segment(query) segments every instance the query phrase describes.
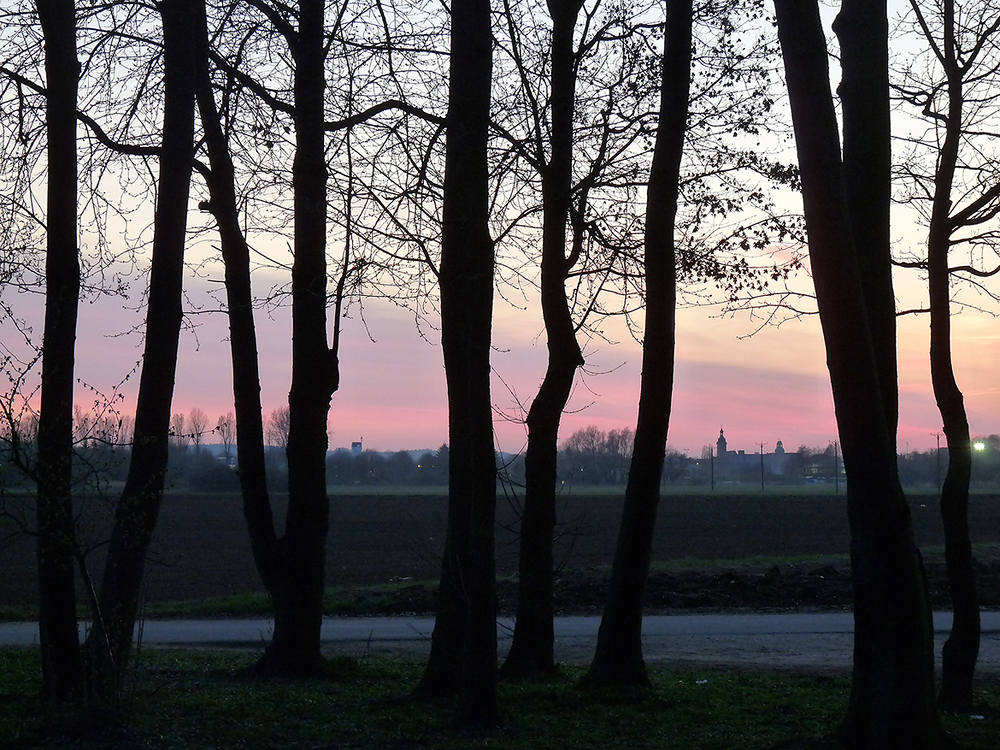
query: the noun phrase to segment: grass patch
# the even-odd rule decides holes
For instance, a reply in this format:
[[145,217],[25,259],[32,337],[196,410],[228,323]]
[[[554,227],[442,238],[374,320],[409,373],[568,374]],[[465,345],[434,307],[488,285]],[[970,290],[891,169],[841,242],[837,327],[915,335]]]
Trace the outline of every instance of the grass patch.
[[[415,702],[409,694],[421,674],[421,663],[372,657],[360,661],[338,681],[272,682],[246,683],[235,674],[254,660],[255,654],[214,651],[145,651],[122,724],[97,730],[102,725],[47,713],[37,700],[38,651],[33,649],[1,649],[0,654],[0,746],[14,748],[144,749],[287,748],[437,748],[442,750],[489,747],[540,750],[603,748],[658,748],[711,749],[791,747],[792,740],[819,737],[833,732],[846,706],[849,682],[845,679],[721,671],[652,670],[653,692],[595,691],[576,688],[582,670],[568,668],[546,681],[500,685],[504,728],[490,732],[462,732],[449,727],[454,706],[448,701]],[[994,748],[1000,725],[1000,687],[993,685],[978,690],[981,718],[945,717],[949,729],[968,750]],[[46,734],[55,725],[60,732]]]
[[332,496],[424,496],[447,497],[449,488],[445,485],[357,485],[327,485],[327,493]]
[[[437,586],[435,581],[406,580],[397,582],[367,586],[327,587],[324,597],[324,614],[331,616],[397,615],[433,612]],[[148,603],[145,614],[158,619],[175,618],[242,618],[271,617],[273,613],[269,596],[265,593],[247,593],[241,594],[186,601]]]

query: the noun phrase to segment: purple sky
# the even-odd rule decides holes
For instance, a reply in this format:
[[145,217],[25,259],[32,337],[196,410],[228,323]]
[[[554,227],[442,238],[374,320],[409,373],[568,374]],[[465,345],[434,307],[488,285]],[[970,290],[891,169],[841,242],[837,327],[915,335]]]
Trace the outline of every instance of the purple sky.
[[[742,339],[753,327],[743,318],[717,318],[707,309],[688,309],[679,314],[675,388],[669,438],[671,447],[695,455],[715,440],[723,426],[731,449],[773,451],[778,439],[790,451],[802,444],[823,447],[837,437],[818,321],[813,315]],[[363,439],[365,447],[380,450],[435,448],[447,441],[446,393],[438,331],[427,328],[423,339],[415,329],[411,314],[380,302],[365,305],[366,330],[357,314],[344,323],[341,388],[334,398],[330,416],[331,448]],[[502,451],[517,452],[525,445],[525,427],[517,422],[517,401],[528,404],[544,373],[545,348],[538,321],[528,312],[498,309],[494,331],[494,396],[497,441]],[[606,430],[635,426],[641,349],[624,333],[617,344],[591,343],[586,348],[587,368],[579,375],[560,436],[592,424]],[[211,422],[232,409],[231,378],[225,316],[215,313],[194,316],[198,330],[184,333],[173,410],[188,413],[196,406],[207,413]],[[1000,433],[1000,396],[994,364],[1000,360],[1000,334],[992,318],[966,314],[955,317],[955,358],[974,434]],[[106,333],[124,330],[135,316],[117,299],[82,305],[77,376],[106,391],[127,374],[142,353],[140,336],[108,337]],[[910,317],[900,320],[900,451],[931,449],[941,425],[928,385],[926,318]],[[258,316],[265,414],[284,403],[289,381],[289,327],[287,309]],[[124,387],[126,411],[134,407],[135,377]],[[86,407],[94,398],[81,392],[80,403]]]

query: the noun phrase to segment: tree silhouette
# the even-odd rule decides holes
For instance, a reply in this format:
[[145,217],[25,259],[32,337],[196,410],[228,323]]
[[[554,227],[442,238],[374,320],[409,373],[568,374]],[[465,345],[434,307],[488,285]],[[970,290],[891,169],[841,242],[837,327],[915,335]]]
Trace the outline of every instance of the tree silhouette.
[[676,309],[676,283],[675,224],[679,194],[679,176],[687,126],[692,47],[692,3],[688,0],[670,0],[666,7],[659,116],[654,157],[648,180],[645,243],[646,316],[638,418],[621,524],[606,602],[603,610],[596,653],[583,682],[588,685],[649,685],[641,650],[641,634],[644,591],[649,568],[672,398]]
[[1000,16],[985,2],[958,9],[952,0],[937,4],[910,2],[919,39],[928,48],[931,65],[919,58],[908,63],[895,90],[901,99],[919,109],[922,118],[935,123],[934,133],[907,140],[909,149],[898,170],[906,203],[916,206],[928,229],[926,258],[901,264],[926,270],[929,294],[931,378],[948,445],[948,467],[940,493],[950,593],[954,615],[953,626],[943,650],[942,679],[938,702],[947,710],[972,711],[973,681],[980,640],[980,619],[968,522],[968,509],[973,447],[963,395],[957,381],[951,353],[951,325],[953,281],[967,275],[978,281],[998,272],[970,258],[967,266],[955,267],[950,259],[967,248],[971,257],[997,245],[992,237],[1000,207],[1000,183],[990,159],[983,159],[979,142],[994,139],[996,133],[982,133],[980,123],[997,110],[996,85],[1000,76]]
[[[843,163],[830,88],[826,44],[816,2],[778,0],[775,5],[800,167],[810,256],[848,485],[848,505],[855,604],[855,649],[851,699],[840,734],[852,747],[933,748],[948,746],[934,702],[933,644],[930,612],[921,561],[914,542],[910,514],[896,471],[894,405],[884,404],[884,380],[896,372],[886,372],[884,352],[877,358],[874,343],[883,333],[885,311],[868,307],[868,293],[862,283],[862,265],[855,250],[857,199],[851,197],[859,170]],[[859,56],[844,65],[846,97],[876,96],[873,106],[880,109],[888,98],[887,51],[888,25],[884,3],[845,2],[837,26],[844,56]],[[888,171],[888,119],[867,134],[879,144],[871,158]],[[874,213],[888,202],[888,180],[877,174],[869,195]],[[846,138],[843,160],[855,158],[858,152],[847,149]],[[861,241],[870,243],[874,254],[877,238],[865,237]]]

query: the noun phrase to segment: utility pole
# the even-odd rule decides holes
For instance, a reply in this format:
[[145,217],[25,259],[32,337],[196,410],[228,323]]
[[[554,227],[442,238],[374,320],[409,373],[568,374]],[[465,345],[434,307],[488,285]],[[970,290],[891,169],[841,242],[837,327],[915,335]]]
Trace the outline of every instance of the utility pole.
[[710,470],[711,484],[711,489],[714,493],[714,450],[710,445],[709,447]]
[[834,448],[834,466],[835,488],[835,494],[839,495],[839,465],[838,442],[834,440],[833,444]]
[[764,492],[764,447],[767,443],[763,442],[759,443],[760,447],[760,466],[761,488],[761,492]]
[[932,433],[936,438],[936,468],[937,488],[940,495],[941,490],[941,463],[940,444],[940,440],[942,433],[938,432]]

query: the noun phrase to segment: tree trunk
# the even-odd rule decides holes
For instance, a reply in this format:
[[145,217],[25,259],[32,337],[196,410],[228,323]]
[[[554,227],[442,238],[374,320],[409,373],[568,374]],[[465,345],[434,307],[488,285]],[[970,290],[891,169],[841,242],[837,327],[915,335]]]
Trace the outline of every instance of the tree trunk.
[[933,634],[922,566],[913,538],[909,510],[896,473],[894,445],[882,400],[882,389],[854,244],[836,121],[830,90],[826,48],[817,5],[799,0],[775,0],[779,37],[783,53],[800,166],[810,255],[849,490],[848,498],[855,605],[855,653],[851,700],[840,734],[854,748],[935,748],[947,745],[934,700]]
[[932,384],[948,445],[949,461],[940,500],[945,542],[947,572],[953,610],[953,626],[942,653],[942,679],[939,697],[939,705],[947,711],[972,711],[974,673],[980,645],[980,615],[976,591],[973,555],[968,526],[968,509],[972,456],[971,437],[962,393],[956,381],[951,353],[949,252],[954,225],[951,220],[952,190],[962,137],[963,111],[963,72],[956,57],[954,4],[952,0],[944,2],[943,47],[949,106],[936,174],[928,241],[928,277],[930,320],[930,359]]
[[896,314],[890,246],[891,168],[891,144],[888,60],[888,26],[885,0],[845,0],[833,25],[841,47],[842,80],[838,92],[842,104],[844,136],[843,165],[847,204],[861,279],[866,315],[871,333],[886,423],[894,448],[898,421],[898,388],[896,346]]
[[194,112],[198,52],[196,16],[201,8],[196,0],[165,0],[159,4],[163,24],[164,108],[162,145],[149,286],[145,344],[136,410],[133,443],[128,475],[117,505],[100,594],[100,612],[87,642],[94,688],[101,699],[115,701],[120,694],[128,659],[149,546],[159,514],[168,459],[168,439],[182,309],[183,263],[194,137]]
[[325,547],[329,521],[329,500],[326,488],[327,419],[333,392],[338,388],[339,370],[336,354],[327,344],[326,212],[327,190],[324,109],[325,88],[324,7],[323,0],[300,1],[298,35],[290,42],[295,62],[295,118],[296,152],[293,166],[294,236],[292,279],[292,380],[289,396],[289,430],[287,448],[289,492],[285,535],[276,543],[269,571],[276,577],[271,593],[276,621],[272,640],[257,668],[260,673],[305,676],[327,669],[319,648],[325,575]]
[[648,183],[645,240],[646,314],[638,420],[622,519],[607,598],[602,616],[595,657],[583,681],[584,685],[650,685],[642,656],[641,639],[644,592],[651,558],[653,536],[671,407],[674,361],[676,306],[676,271],[674,236],[680,166],[687,120],[692,40],[692,0],[670,0],[667,5],[659,119],[653,162]]
[[561,417],[571,391],[577,367],[584,365],[566,295],[565,282],[573,261],[566,258],[566,225],[570,208],[573,142],[573,115],[575,91],[573,32],[583,0],[565,0],[548,4],[553,21],[551,56],[551,157],[542,177],[543,235],[541,270],[541,304],[547,337],[548,363],[544,380],[527,414],[528,440],[525,462],[525,500],[520,530],[518,607],[511,649],[500,673],[507,678],[554,671],[553,538],[556,520],[556,491],[558,434]]
[[[458,686],[459,700],[456,721],[460,726],[496,726],[500,721],[497,688],[497,662],[494,537],[496,490],[496,473],[490,388],[490,358],[494,257],[489,227],[487,150],[492,66],[492,38],[489,0],[457,0],[452,3],[450,78],[440,275],[442,340],[449,405],[449,516],[440,605],[433,635],[431,656],[419,690],[428,693],[448,692]],[[457,646],[461,652],[459,674],[455,674]]]
[[39,0],[37,7],[45,42],[47,162],[48,166],[47,197],[46,299],[42,356],[41,400],[38,432],[37,499],[39,608],[39,623],[44,699],[57,702],[79,699],[83,694],[83,675],[76,614],[74,574],[76,546],[72,491],[74,357],[80,283],[80,272],[77,244],[77,186],[76,111],[78,75],[75,10],[73,0]]
[[[234,169],[228,142],[224,134],[209,75],[208,61],[206,56],[200,61],[198,103],[212,170],[208,180],[211,198],[207,207],[217,220],[225,272],[236,421],[238,473],[254,561],[266,589],[271,592],[275,587],[274,561],[276,534],[267,485],[258,352],[254,321],[249,248],[240,226],[235,187]],[[198,35],[204,40],[204,52],[208,50],[208,33],[205,27]]]

